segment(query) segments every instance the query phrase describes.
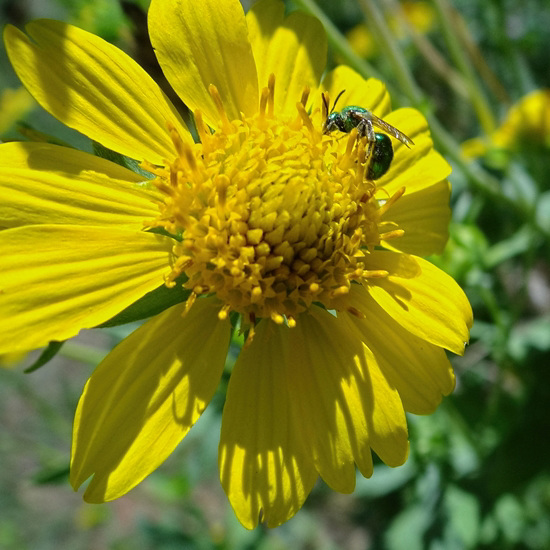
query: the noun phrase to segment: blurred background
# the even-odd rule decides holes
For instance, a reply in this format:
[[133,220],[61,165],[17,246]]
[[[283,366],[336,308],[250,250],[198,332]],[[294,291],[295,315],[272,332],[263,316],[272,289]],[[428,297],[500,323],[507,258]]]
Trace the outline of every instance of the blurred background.
[[[87,331],[66,344],[46,366],[24,373],[39,355],[0,357],[0,550],[259,549],[361,550],[550,549],[550,0],[298,0],[288,3],[288,10],[301,9],[320,17],[329,32],[329,67],[344,62],[365,76],[377,76],[387,83],[395,106],[416,106],[428,117],[436,145],[453,166],[453,219],[450,239],[444,255],[430,259],[454,277],[465,290],[473,306],[475,322],[464,358],[452,357],[457,376],[457,389],[432,416],[409,418],[411,456],[403,468],[391,469],[377,461],[372,479],[358,478],[354,494],[341,496],[319,483],[297,516],[278,529],[247,531],[237,522],[218,482],[217,451],[224,385],[192,431],[166,463],[128,495],[107,505],[86,505],[67,483],[72,417],[84,382],[104,355],[136,326]],[[131,54],[160,84],[164,81],[150,49],[146,29],[147,0],[0,0],[0,26],[11,23],[21,27],[29,20],[42,17],[64,20],[96,33]],[[21,86],[0,45],[0,140],[56,139],[91,152],[88,140],[63,126],[38,107]]]

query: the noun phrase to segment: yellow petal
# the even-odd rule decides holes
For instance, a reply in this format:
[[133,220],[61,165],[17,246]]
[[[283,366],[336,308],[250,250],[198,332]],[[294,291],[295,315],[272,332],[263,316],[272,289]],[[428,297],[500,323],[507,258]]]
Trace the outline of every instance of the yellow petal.
[[95,370],[85,387],[77,408],[74,425],[71,465],[71,482],[76,490],[90,475],[94,476],[85,493],[87,502],[101,502],[115,499],[129,491],[160,465],[172,452],[200,416],[212,398],[221,376],[229,343],[230,323],[218,320],[219,303],[211,299],[199,299],[193,306],[187,315],[183,316],[185,305],[174,306],[149,321],[120,343]]
[[160,64],[168,80],[187,106],[193,111],[198,108],[203,114],[205,121],[212,126],[218,126],[220,117],[208,90],[211,84],[215,85],[219,92],[226,112],[230,120],[239,119],[242,111],[247,117],[258,111],[258,92],[256,67],[248,38],[244,12],[238,0],[226,0],[222,2],[215,0],[190,1],[182,0],[152,0],[148,17],[151,40]]
[[425,118],[418,110],[411,108],[402,108],[388,114],[384,120],[399,130],[413,140],[414,144],[409,147],[392,137],[392,143],[394,151],[394,157],[388,172],[377,181],[377,186],[385,188],[390,195],[405,186],[407,193],[419,191],[443,180],[451,173],[451,167],[447,162],[438,152],[433,149],[433,142],[430,135],[428,124]]
[[165,159],[173,159],[177,154],[167,129],[168,123],[176,127],[182,139],[192,142],[192,138],[173,106],[150,76],[125,53],[97,36],[62,22],[41,19],[25,26],[29,37],[14,27],[7,26],[4,33],[5,44],[10,60],[22,82],[42,107],[66,125],[101,143],[106,147],[137,160],[145,159],[156,164],[163,164]]
[[448,239],[448,229],[451,217],[451,211],[449,206],[450,192],[450,184],[446,179],[428,187],[408,193],[407,189],[405,193],[380,219],[394,222],[405,232],[402,237],[383,242],[385,246],[398,250],[420,256],[425,256],[433,254],[441,254]]
[[247,16],[248,29],[258,73],[259,89],[266,87],[271,73],[275,74],[275,113],[296,116],[296,104],[300,99],[306,85],[312,90],[316,89],[326,63],[327,45],[326,37],[323,27],[317,19],[302,12],[295,12],[282,21],[283,3],[277,0],[265,0],[254,4]]
[[408,331],[386,313],[364,289],[358,285],[352,285],[349,297],[353,306],[363,314],[362,319],[344,312],[339,313],[339,318],[350,324],[350,331],[358,330],[358,336],[371,351],[390,385],[396,388],[406,411],[418,414],[432,413],[441,401],[442,395],[447,395],[453,390],[455,381],[453,371],[443,348],[433,345]]
[[[284,3],[279,0],[260,0],[254,3],[246,15],[246,21],[248,30],[248,34],[254,57],[258,73],[258,78],[260,87],[266,86],[264,68],[267,64],[267,56],[273,36],[279,27],[283,25],[285,8]],[[261,78],[260,73],[264,75]]]
[[9,199],[0,203],[0,218],[5,227],[39,224],[111,225],[120,228],[139,230],[143,228],[143,222],[158,216],[158,210],[153,202],[158,194],[139,186],[144,178],[125,168],[101,158],[69,148],[42,143],[13,142],[0,145],[0,195]]
[[[353,70],[346,66],[338,66],[325,77],[321,86],[320,92],[328,91],[331,103],[330,108],[332,109],[333,103],[342,90],[346,90],[339,99],[335,107],[335,111],[340,111],[344,106],[354,105],[362,107],[369,110],[377,116],[384,119],[391,109],[390,98],[385,86],[382,82],[374,78],[370,78],[366,80]],[[319,108],[321,107],[321,100],[319,96],[314,105]]]
[[0,353],[32,349],[45,345],[51,340],[64,340],[77,334],[80,329],[93,327],[107,320],[153,289],[161,285],[169,265],[173,240],[156,234],[111,228],[52,225],[34,225],[0,231],[0,255],[2,262],[0,273]]
[[284,368],[286,339],[284,333],[289,331],[269,321],[261,321],[251,345],[242,351],[232,372],[223,413],[219,455],[219,465],[221,482],[239,520],[248,529],[254,528],[260,519],[272,527],[282,524],[298,511],[314,485],[317,475],[309,449],[304,448],[298,426],[299,419],[292,416]]
[[364,285],[370,294],[389,315],[407,330],[433,344],[450,350],[458,354],[463,354],[465,345],[469,339],[469,330],[473,321],[471,307],[463,291],[451,277],[427,261],[415,256],[385,251],[375,251],[366,257],[365,265],[367,269],[387,270],[389,274],[386,278],[368,278]]
[[386,121],[412,139],[415,143],[409,147],[397,140],[392,138],[394,157],[388,172],[376,182],[378,186],[385,189],[390,196],[404,186],[405,193],[386,214],[382,219],[395,222],[405,233],[404,237],[383,243],[388,247],[422,256],[442,252],[448,238],[448,225],[452,214],[449,207],[450,185],[445,179],[450,173],[451,167],[438,152],[433,149],[433,144],[426,119],[418,110],[405,108],[390,113],[385,117]]
[[[334,339],[331,347],[340,348],[341,361],[353,365],[348,385],[357,385],[359,401],[362,405],[367,424],[368,441],[370,446],[385,463],[393,467],[402,465],[407,459],[409,447],[406,419],[400,396],[378,364],[376,356],[353,331],[348,331],[348,327],[340,317],[336,320],[324,312],[314,310],[318,319],[323,315],[323,321],[326,325],[327,334]],[[354,456],[359,469],[364,476],[369,477],[372,472],[372,464],[370,452],[366,453],[362,446],[358,430],[351,439],[354,450]]]
[[[330,321],[334,318],[327,313],[323,316],[301,315],[296,327],[292,328],[288,336],[289,350],[286,367],[289,397],[295,417],[299,423],[305,445],[310,448],[318,471],[325,482],[332,488],[340,492],[351,493],[355,486],[354,450],[361,450],[360,459],[368,476],[373,472],[368,442],[367,425],[356,382],[353,376],[351,356],[342,349],[349,343],[347,337],[340,333],[340,326]],[[337,338],[329,332],[335,329]]]
[[354,460],[363,475],[370,476],[372,472],[371,447],[392,465],[400,464],[406,459],[408,447],[405,414],[397,391],[390,387],[380,370],[373,356],[357,336],[339,319],[319,308],[314,308],[309,315],[300,316],[296,327],[289,330],[289,354],[285,364],[288,381],[288,389],[295,417],[301,426],[303,441],[313,454],[318,472],[332,488],[341,492],[352,492],[355,483]]

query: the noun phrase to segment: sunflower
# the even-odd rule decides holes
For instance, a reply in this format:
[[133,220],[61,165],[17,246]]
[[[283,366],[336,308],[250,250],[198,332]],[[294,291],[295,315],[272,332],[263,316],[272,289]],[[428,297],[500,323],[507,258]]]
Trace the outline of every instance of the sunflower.
[[[388,93],[381,81],[365,80],[346,67],[337,67],[320,82],[326,58],[326,39],[319,21],[299,12],[286,16],[279,0],[261,0],[245,15],[238,0],[152,0],[148,17],[151,42],[168,81],[193,114],[193,133],[154,81],[124,53],[92,34],[63,23],[43,19],[27,25],[27,35],[9,25],[4,34],[9,57],[24,85],[47,111],[108,149],[140,163],[138,172],[78,150],[45,143],[9,143],[0,145],[1,226],[0,353],[36,348],[104,323],[162,287],[178,302],[154,315],[117,346],[94,371],[84,389],[75,414],[70,479],[75,489],[92,476],[83,498],[90,502],[108,501],[124,495],[161,464],[185,436],[212,398],[222,375],[232,330],[240,330],[247,338],[232,371],[222,418],[218,458],[221,483],[240,522],[251,529],[261,520],[276,527],[297,513],[319,476],[334,490],[349,493],[355,488],[355,464],[364,476],[372,475],[371,449],[389,466],[400,466],[408,456],[406,413],[429,414],[454,387],[454,376],[444,349],[462,354],[471,322],[471,310],[465,295],[450,277],[418,256],[441,252],[447,238],[450,165],[434,150],[425,118],[413,108],[391,111]],[[410,148],[395,139],[393,161],[387,173],[375,181],[368,180],[368,142],[357,131],[324,133],[322,90],[334,98],[344,89],[339,105],[360,104],[414,140]]]

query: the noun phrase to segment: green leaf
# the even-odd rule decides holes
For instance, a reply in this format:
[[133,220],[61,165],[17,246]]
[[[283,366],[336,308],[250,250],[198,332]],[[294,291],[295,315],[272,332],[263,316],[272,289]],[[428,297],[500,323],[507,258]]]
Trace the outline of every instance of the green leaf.
[[526,525],[526,520],[525,511],[523,506],[519,499],[511,494],[504,494],[497,502],[495,508],[495,514],[497,521],[506,541],[512,544],[516,544],[521,541],[525,531]]
[[485,264],[486,268],[491,269],[508,260],[516,256],[523,254],[532,249],[536,240],[536,235],[534,231],[530,226],[526,225],[515,232],[510,238],[502,240],[490,248],[485,254]]
[[103,158],[131,170],[149,180],[154,178],[154,175],[149,172],[144,170],[140,167],[139,162],[105,147],[101,144],[95,141],[92,141],[93,151],[96,156]]
[[480,532],[480,505],[475,496],[454,485],[449,485],[446,490],[444,500],[444,504],[448,520],[446,527],[446,538],[450,541],[458,539],[460,540],[462,548],[476,548],[479,540]]
[[35,474],[33,478],[35,483],[38,485],[57,484],[63,482],[65,483],[68,478],[69,472],[69,464],[54,468],[46,468],[42,470]]
[[540,195],[537,201],[536,208],[536,219],[539,225],[550,234],[550,191],[546,191]]
[[550,314],[530,321],[525,321],[517,324],[512,331],[508,343],[510,355],[519,362],[524,361],[531,349],[536,349],[542,352],[548,352],[550,349]]
[[41,367],[50,361],[54,357],[56,356],[65,342],[63,341],[51,341],[48,345],[42,352],[38,359],[23,372],[29,373],[34,371]]
[[55,137],[49,134],[37,130],[27,122],[22,122],[22,121],[17,124],[16,128],[18,132],[30,141],[35,142],[42,142],[51,144],[58,145],[70,148],[75,148],[66,142]]
[[404,511],[400,513],[390,525],[384,536],[385,547],[389,550],[425,550],[425,535],[432,521],[432,509],[419,503],[407,507]]
[[418,472],[417,467],[410,458],[404,465],[398,468],[389,468],[385,465],[375,465],[373,471],[372,477],[368,479],[358,473],[357,476],[356,488],[354,492],[357,497],[378,498],[389,494],[401,488],[413,478]]
[[99,326],[99,328],[111,327],[142,320],[158,314],[172,306],[186,301],[192,291],[183,288],[183,284],[187,281],[187,277],[182,275],[175,280],[176,285],[171,289],[163,285],[150,292],[109,320]]

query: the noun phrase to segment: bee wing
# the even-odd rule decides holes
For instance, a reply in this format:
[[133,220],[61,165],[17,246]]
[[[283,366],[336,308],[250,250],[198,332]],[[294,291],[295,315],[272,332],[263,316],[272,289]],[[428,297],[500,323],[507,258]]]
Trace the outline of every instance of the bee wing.
[[396,128],[392,126],[383,120],[374,115],[375,114],[370,113],[370,118],[373,125],[383,130],[406,145],[408,148],[410,145],[414,145],[414,142],[407,136],[401,132]]

